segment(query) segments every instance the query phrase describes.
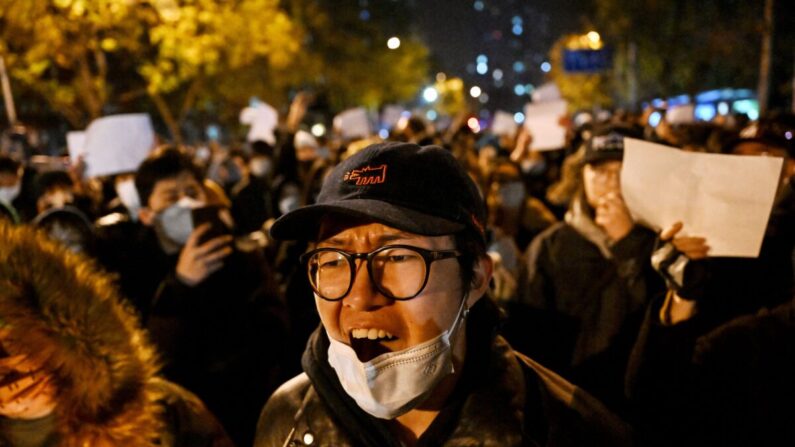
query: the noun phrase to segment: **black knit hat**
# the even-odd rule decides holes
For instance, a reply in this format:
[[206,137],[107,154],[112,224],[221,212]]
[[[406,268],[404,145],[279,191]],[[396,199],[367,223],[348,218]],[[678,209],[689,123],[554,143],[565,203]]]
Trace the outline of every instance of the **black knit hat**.
[[622,161],[624,152],[624,137],[641,139],[642,135],[639,130],[631,127],[619,125],[610,125],[595,129],[594,134],[587,144],[583,160],[584,164],[592,164],[607,161]]
[[447,235],[469,228],[485,240],[486,205],[474,182],[450,152],[438,146],[420,146],[408,143],[385,142],[369,146],[335,167],[324,182],[316,203],[285,214],[274,223],[270,231],[275,239],[312,239],[317,237],[321,218],[328,214],[332,214],[373,220],[401,230],[428,236]]

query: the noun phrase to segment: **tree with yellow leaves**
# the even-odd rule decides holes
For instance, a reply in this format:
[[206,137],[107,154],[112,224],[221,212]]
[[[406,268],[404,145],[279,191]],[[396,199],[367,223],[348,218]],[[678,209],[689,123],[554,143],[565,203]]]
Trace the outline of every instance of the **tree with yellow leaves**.
[[194,105],[203,85],[231,70],[237,70],[259,60],[277,68],[286,66],[299,48],[299,34],[277,0],[240,0],[232,1],[196,0],[0,0],[0,52],[5,58],[12,77],[24,87],[34,91],[76,128],[82,128],[91,120],[103,115],[109,105],[120,107],[144,97],[150,98],[176,139],[180,136],[180,125]]

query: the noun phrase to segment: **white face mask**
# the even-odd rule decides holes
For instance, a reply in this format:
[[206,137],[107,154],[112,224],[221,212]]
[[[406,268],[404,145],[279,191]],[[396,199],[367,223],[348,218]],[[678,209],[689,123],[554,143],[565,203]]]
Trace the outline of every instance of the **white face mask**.
[[14,185],[9,187],[0,187],[0,202],[8,205],[19,196],[22,184],[18,183]]
[[249,166],[252,175],[259,177],[265,177],[271,174],[272,167],[272,163],[270,159],[262,157],[258,157],[251,160]]
[[122,203],[129,212],[130,215],[133,220],[137,219],[137,215],[140,208],[140,200],[133,179],[131,178],[116,183],[115,188],[117,195]]
[[291,194],[279,200],[278,205],[279,211],[284,214],[299,208],[300,204],[299,198],[297,194]]
[[162,211],[157,215],[155,223],[156,227],[162,234],[166,238],[171,242],[180,246],[184,246],[188,239],[194,228],[192,214],[192,210],[204,206],[204,203],[189,197],[183,197],[177,202]]
[[329,336],[328,360],[346,393],[355,400],[360,408],[372,416],[383,419],[392,419],[407,412],[421,403],[429,396],[439,382],[454,371],[452,356],[451,340],[455,334],[461,320],[465,319],[468,309],[464,310],[465,295],[452,326],[435,338],[401,351],[382,354],[368,362],[362,363],[351,347]]

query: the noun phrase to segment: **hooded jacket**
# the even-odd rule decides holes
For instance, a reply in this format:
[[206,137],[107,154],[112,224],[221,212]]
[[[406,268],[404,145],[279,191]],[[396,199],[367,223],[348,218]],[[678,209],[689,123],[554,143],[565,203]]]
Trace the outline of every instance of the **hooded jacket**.
[[[135,447],[188,445],[184,440],[193,439],[190,444],[217,447],[230,445],[222,429],[197,398],[182,388],[158,378],[157,356],[132,311],[123,304],[109,276],[104,274],[87,258],[71,253],[32,229],[0,224],[0,322],[17,349],[38,361],[43,370],[53,378],[56,391],[51,440],[47,446],[121,445]],[[13,445],[6,437],[0,427],[0,446]]]

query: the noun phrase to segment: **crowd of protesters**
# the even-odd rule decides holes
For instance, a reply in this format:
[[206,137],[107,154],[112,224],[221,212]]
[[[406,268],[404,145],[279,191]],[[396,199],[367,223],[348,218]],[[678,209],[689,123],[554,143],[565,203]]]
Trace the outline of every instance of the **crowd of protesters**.
[[[649,125],[648,112],[638,114],[619,112],[599,117],[585,113],[566,120],[566,143],[559,150],[536,152],[531,134],[521,126],[512,135],[475,132],[461,118],[441,130],[417,116],[404,117],[391,131],[387,140],[441,146],[451,153],[473,180],[488,207],[487,250],[495,265],[488,296],[502,311],[500,331],[513,347],[590,393],[634,426],[643,445],[791,445],[795,440],[791,407],[795,392],[795,325],[792,288],[795,236],[795,116],[775,113],[753,121]],[[105,178],[83,178],[80,167],[60,162],[38,163],[5,145],[0,161],[0,219],[17,226],[36,227],[77,256],[67,262],[70,269],[80,259],[112,275],[113,285],[146,333],[162,364],[160,388],[178,387],[181,393],[194,393],[215,416],[236,445],[252,445],[261,408],[281,383],[301,372],[301,354],[319,321],[305,267],[298,260],[310,247],[309,242],[272,240],[269,230],[275,218],[315,202],[325,178],[334,167],[380,139],[370,134],[353,139],[315,137],[305,129],[306,97],[298,97],[277,129],[275,142],[157,147],[136,171]],[[679,227],[660,234],[635,222],[621,195],[620,179],[625,137],[639,138],[687,151],[784,157],[784,170],[760,254],[757,258],[708,258],[708,240],[678,236]],[[8,350],[4,326],[9,317],[0,314],[0,347]],[[665,270],[686,263],[678,275]],[[1,422],[0,438],[7,435]]]

